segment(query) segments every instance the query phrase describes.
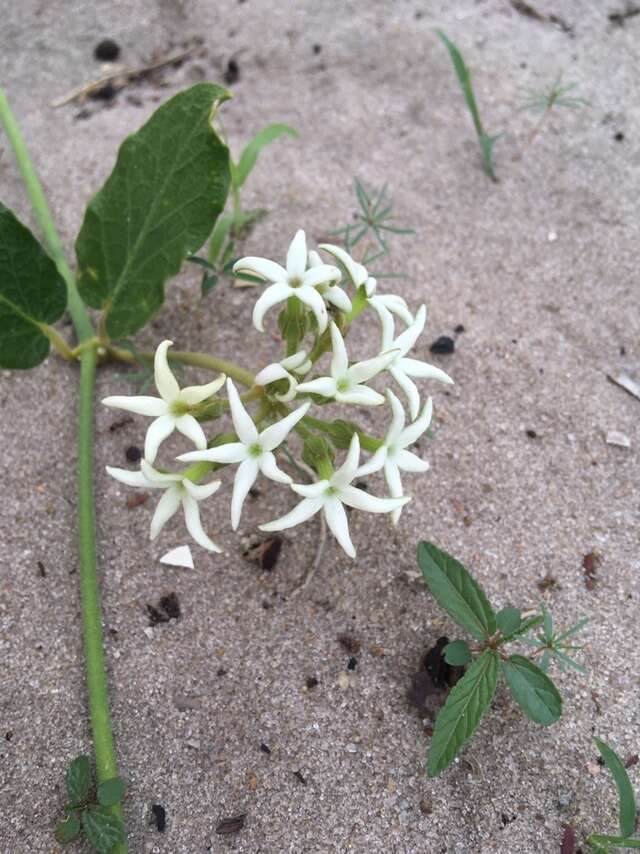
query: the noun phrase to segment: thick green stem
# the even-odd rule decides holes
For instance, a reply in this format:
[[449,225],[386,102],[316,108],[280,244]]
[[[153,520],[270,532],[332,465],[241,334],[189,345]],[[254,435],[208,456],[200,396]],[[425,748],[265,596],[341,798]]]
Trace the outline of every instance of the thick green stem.
[[[177,351],[169,350],[167,354],[169,360],[196,367],[200,367],[223,373],[245,386],[250,387],[254,385],[254,375],[232,362],[210,355],[185,351]],[[109,345],[107,349],[109,355],[113,358],[127,363],[136,364],[141,359],[152,363],[155,355],[152,351],[142,351],[136,354],[131,351]]]
[[598,835],[590,835],[587,839],[587,843],[602,846],[614,846],[619,848],[636,849],[640,849],[640,839],[630,838],[620,836]]
[[[118,772],[109,711],[107,676],[104,662],[100,594],[97,572],[93,486],[93,397],[97,356],[95,346],[88,346],[81,351],[80,391],[78,429],[77,497],[80,559],[80,577],[88,694],[98,782],[117,776]],[[51,255],[67,285],[68,307],[80,344],[90,341],[96,335],[77,290],[74,277],[66,258],[40,183],[18,126],[3,91],[0,88],[0,118],[12,146],[36,217],[44,235]],[[127,854],[127,844],[117,844],[111,854]],[[121,806],[117,804],[110,809],[122,819]]]

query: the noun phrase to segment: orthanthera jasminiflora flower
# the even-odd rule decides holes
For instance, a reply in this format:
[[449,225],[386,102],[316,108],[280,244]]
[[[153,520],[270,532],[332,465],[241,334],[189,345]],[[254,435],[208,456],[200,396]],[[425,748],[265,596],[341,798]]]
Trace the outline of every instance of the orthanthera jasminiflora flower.
[[268,365],[255,376],[255,385],[260,386],[266,386],[279,380],[288,379],[289,387],[285,394],[274,394],[275,398],[282,402],[291,402],[295,397],[299,380],[292,374],[304,375],[311,369],[312,365],[308,359],[306,350],[302,350],[290,356],[285,358],[279,362]]
[[197,448],[204,449],[207,445],[207,439],[198,421],[190,412],[191,408],[202,402],[217,392],[224,383],[226,376],[222,375],[206,385],[180,388],[168,364],[167,352],[173,341],[165,340],[157,348],[154,361],[154,370],[155,384],[161,398],[149,396],[111,396],[102,400],[103,404],[110,407],[123,409],[134,413],[155,417],[146,434],[144,456],[149,465],[154,462],[161,443],[176,429],[192,441]]
[[235,476],[231,507],[231,519],[233,530],[237,529],[244,501],[260,472],[272,480],[287,484],[291,484],[291,478],[278,468],[273,452],[285,439],[289,433],[305,414],[310,406],[309,401],[281,420],[271,425],[259,433],[250,415],[243,405],[232,381],[227,379],[227,389],[233,424],[239,441],[225,444],[202,451],[189,452],[178,457],[180,461],[208,461],[228,464],[240,463]]
[[351,485],[351,481],[357,476],[360,451],[358,434],[353,435],[345,462],[328,478],[312,484],[292,484],[291,488],[304,499],[291,511],[283,517],[260,526],[261,530],[270,532],[278,531],[295,526],[307,520],[320,510],[324,513],[327,524],[343,549],[351,558],[355,558],[356,552],[350,537],[347,517],[344,505],[357,509],[375,513],[389,513],[399,508],[409,501],[410,497],[392,498],[382,498],[374,496],[363,490]]
[[152,540],[156,538],[166,523],[182,505],[187,529],[195,541],[204,548],[216,552],[222,551],[205,533],[201,523],[198,502],[203,500],[214,494],[220,486],[220,480],[198,485],[180,473],[162,473],[153,468],[145,459],[141,463],[141,470],[137,472],[107,466],[106,470],[112,477],[130,486],[165,490],[158,503],[151,522],[150,535]]
[[307,269],[308,259],[305,234],[303,230],[298,230],[287,252],[286,269],[271,260],[251,256],[240,259],[233,266],[234,273],[242,273],[257,277],[271,283],[258,299],[253,310],[253,323],[258,331],[264,332],[263,319],[266,311],[277,304],[284,302],[290,297],[296,297],[310,309],[315,316],[319,331],[323,332],[327,327],[328,315],[321,289],[329,289],[341,279],[341,273],[335,266],[320,264]]
[[424,327],[426,319],[426,308],[423,304],[417,313],[413,323],[398,336],[393,338],[393,327],[389,328],[383,324],[382,329],[381,357],[392,349],[395,355],[386,368],[403,390],[407,397],[412,421],[417,418],[420,406],[420,398],[418,390],[411,378],[434,379],[447,384],[453,384],[453,380],[442,370],[432,365],[422,361],[406,357],[407,353],[414,345]]
[[[392,411],[392,420],[382,444],[369,460],[358,469],[358,476],[364,476],[383,469],[386,481],[392,497],[401,497],[403,493],[400,470],[411,472],[426,472],[429,468],[429,463],[407,450],[429,427],[432,415],[432,401],[429,397],[419,417],[405,428],[405,412],[400,402],[391,390],[387,390],[386,395]],[[401,507],[392,511],[392,520],[395,525],[400,518]]]
[[344,340],[336,324],[332,323],[330,327],[333,353],[330,369],[330,376],[317,378],[298,385],[298,392],[314,393],[346,404],[367,405],[379,405],[384,403],[384,396],[363,384],[390,366],[396,356],[395,350],[349,366],[348,356]]

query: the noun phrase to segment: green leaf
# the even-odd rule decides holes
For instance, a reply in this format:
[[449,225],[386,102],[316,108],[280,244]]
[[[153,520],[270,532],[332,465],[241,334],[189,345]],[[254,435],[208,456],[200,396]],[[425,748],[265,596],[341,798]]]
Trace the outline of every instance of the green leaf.
[[224,215],[219,217],[209,239],[208,259],[213,266],[218,262],[223,246],[230,232],[233,222],[233,217],[230,215]]
[[65,844],[74,840],[79,835],[81,827],[80,822],[76,816],[69,816],[63,821],[58,823],[55,833],[55,837],[58,842],[62,844]]
[[264,128],[253,137],[243,150],[238,163],[237,167],[234,171],[234,183],[236,188],[240,188],[245,182],[256,163],[259,154],[262,148],[284,134],[294,137],[298,136],[297,132],[291,127],[285,124],[270,124]]
[[97,789],[97,799],[100,805],[105,807],[109,807],[121,801],[126,791],[126,783],[119,777],[115,777],[100,783]]
[[418,548],[418,563],[429,589],[438,602],[460,626],[466,629],[478,640],[483,640],[492,636],[496,631],[496,620],[494,612],[483,591],[464,566],[451,556],[430,543],[420,542]]
[[553,642],[553,619],[549,611],[543,602],[541,602],[541,609],[543,617],[543,628],[545,640],[548,642]]
[[99,806],[92,806],[82,812],[82,826],[88,841],[101,854],[111,854],[113,847],[117,844],[125,841],[125,833],[123,824],[120,818],[113,813],[110,808]]
[[72,761],[67,771],[66,780],[67,790],[70,801],[74,804],[83,804],[88,798],[91,782],[91,770],[89,757],[85,755],[80,755]]
[[631,836],[635,829],[636,821],[636,807],[634,793],[627,771],[615,751],[602,740],[594,738],[596,745],[607,767],[612,775],[618,791],[619,799],[619,817],[621,834],[625,837]]
[[503,635],[511,635],[521,627],[522,619],[519,610],[513,607],[508,606],[499,611],[496,615],[496,623]]
[[502,662],[503,671],[512,694],[526,715],[535,722],[544,726],[551,725],[560,718],[562,711],[562,699],[553,682],[541,669],[523,656],[513,655],[506,661]]
[[436,776],[448,766],[461,748],[474,732],[490,703],[496,688],[499,671],[499,657],[494,650],[485,650],[453,688],[437,718],[428,759],[428,773],[430,777]]
[[200,83],[175,96],[159,108],[144,126],[121,144],[114,170],[103,187],[90,202],[76,244],[79,273],[78,286],[82,297],[90,306],[105,311],[107,332],[113,338],[123,337],[141,328],[162,304],[166,279],[177,274],[186,257],[196,253],[209,236],[216,219],[224,207],[229,185],[229,157],[227,148],[212,129],[211,118],[218,105],[230,96],[225,90],[213,84]]
[[30,231],[15,216],[10,210],[0,204],[0,368],[24,369],[35,367],[49,355],[50,342],[42,327],[56,322],[65,311],[67,300],[66,285],[58,273],[54,263]]
[[446,663],[453,666],[466,666],[471,660],[471,652],[467,643],[462,640],[457,640],[446,645],[443,651]]
[[540,615],[535,615],[521,622],[519,627],[514,631],[508,634],[505,634],[499,641],[499,645],[505,644],[525,635],[529,632],[538,627],[543,621],[543,617]]

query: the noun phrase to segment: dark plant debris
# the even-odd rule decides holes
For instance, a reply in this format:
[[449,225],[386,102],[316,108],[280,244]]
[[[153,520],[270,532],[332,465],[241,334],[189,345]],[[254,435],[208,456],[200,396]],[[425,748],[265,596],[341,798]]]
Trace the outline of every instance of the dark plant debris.
[[602,561],[601,555],[596,550],[584,555],[582,563],[584,574],[585,586],[587,590],[591,591],[596,587],[597,577],[596,579],[598,568]]
[[149,499],[151,493],[145,492],[137,492],[127,496],[125,503],[126,508],[130,510],[142,505]]
[[609,21],[617,26],[624,27],[627,19],[640,15],[640,6],[636,6],[630,3],[627,3],[625,9],[621,11],[614,11],[609,13],[608,16]]
[[45,567],[42,561],[37,561],[37,565],[40,577],[45,578],[46,578],[47,575]]
[[576,854],[576,842],[577,844],[575,829],[570,825],[565,825],[563,835],[560,854]]
[[268,755],[271,755],[271,750],[263,741],[260,745],[260,750],[264,753]]
[[243,813],[235,816],[222,819],[217,825],[215,831],[219,835],[231,835],[239,832],[244,827],[247,814]]
[[458,323],[454,329],[454,333],[457,334],[461,334],[465,332],[466,330],[465,326],[461,323]]
[[443,335],[436,339],[430,346],[430,353],[448,355],[454,353],[455,349],[455,341],[449,336]]
[[421,710],[425,708],[427,697],[441,694],[456,684],[464,673],[464,667],[450,665],[445,661],[443,653],[444,648],[449,642],[448,637],[440,637],[435,646],[428,650],[422,661],[422,668],[414,675],[411,689],[408,693],[408,697],[411,703]]
[[526,432],[527,437],[534,439],[538,438],[538,435],[536,431],[532,429],[527,429]]
[[337,641],[349,654],[357,654],[361,648],[361,642],[354,636],[348,632],[344,632],[337,635]]
[[573,27],[566,22],[562,17],[552,13],[548,15],[541,14],[534,6],[524,0],[510,0],[510,4],[515,11],[524,16],[543,23],[550,23],[556,25],[564,32],[572,37],[574,36]]
[[239,66],[237,60],[232,57],[228,62],[223,75],[224,82],[228,85],[233,85],[239,81],[241,76]]
[[347,665],[347,670],[348,670],[352,671],[356,669],[358,663],[358,659],[353,656],[349,658]]
[[147,609],[151,627],[161,623],[169,622],[172,619],[178,619],[182,616],[179,602],[176,592],[173,592],[161,597],[156,607],[147,603]]
[[311,690],[318,686],[319,680],[314,676],[310,676],[305,680],[305,685],[308,690]]
[[248,560],[259,565],[263,571],[272,571],[276,565],[281,551],[283,541],[282,537],[276,535],[252,544],[243,552],[243,556]]
[[120,47],[117,42],[109,38],[105,38],[96,45],[94,49],[94,58],[99,61],[106,62],[113,62],[117,60],[120,54]]
[[546,590],[555,588],[557,584],[557,579],[548,572],[543,578],[536,583],[536,585],[541,592],[547,591]]
[[625,758],[623,763],[625,768],[629,768],[635,766],[640,760],[639,754],[632,754]]
[[165,831],[166,825],[166,810],[162,805],[158,804],[153,804],[151,807],[153,813],[155,825],[157,830],[162,833]]
[[297,771],[293,772],[296,778],[301,784],[306,785],[307,781],[306,779],[299,770],[295,770]]
[[129,424],[134,422],[133,417],[129,416],[125,416],[111,423],[109,427],[109,432],[114,432],[120,429]]

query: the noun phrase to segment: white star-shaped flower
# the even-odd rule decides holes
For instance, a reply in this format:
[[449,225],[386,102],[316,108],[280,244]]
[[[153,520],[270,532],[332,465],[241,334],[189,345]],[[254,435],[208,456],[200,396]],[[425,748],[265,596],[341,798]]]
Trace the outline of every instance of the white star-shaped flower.
[[321,288],[325,290],[325,296],[341,278],[341,273],[335,266],[320,264],[307,269],[308,257],[304,230],[298,230],[287,252],[286,269],[271,260],[251,256],[240,259],[235,263],[233,269],[235,273],[242,273],[257,277],[271,283],[258,299],[253,312],[253,323],[258,331],[264,332],[263,318],[267,310],[291,297],[296,297],[314,313],[320,334],[327,328],[328,314]]
[[311,369],[312,365],[308,358],[306,350],[302,350],[276,363],[272,363],[261,370],[255,377],[255,385],[266,386],[279,380],[288,379],[289,387],[286,393],[274,395],[276,399],[282,402],[290,402],[295,398],[299,379],[292,374],[304,375]]
[[107,466],[106,471],[117,480],[130,486],[165,490],[158,503],[151,522],[150,537],[154,541],[166,523],[182,505],[187,529],[197,544],[211,551],[221,552],[220,548],[207,536],[202,527],[198,503],[214,494],[220,486],[220,480],[205,484],[196,484],[181,473],[162,473],[153,468],[146,460],[142,460],[139,472]]
[[[392,497],[401,497],[403,493],[400,470],[411,472],[426,472],[429,468],[429,463],[407,450],[429,427],[432,416],[432,401],[429,397],[419,417],[405,428],[405,412],[399,400],[391,390],[386,390],[386,396],[392,410],[392,419],[382,445],[377,449],[370,459],[359,468],[357,476],[364,476],[384,469],[384,475]],[[392,520],[395,525],[400,518],[401,507],[392,511]]]
[[273,521],[259,526],[261,530],[271,532],[290,528],[307,520],[322,508],[328,526],[343,549],[351,558],[355,558],[356,552],[350,538],[347,515],[343,505],[357,509],[377,513],[390,513],[409,501],[410,497],[392,498],[382,498],[371,495],[365,491],[351,485],[351,481],[357,476],[360,451],[358,434],[353,434],[347,456],[342,466],[335,471],[331,477],[312,484],[292,484],[292,489],[304,499],[285,516]]
[[368,303],[376,312],[383,327],[390,324],[393,332],[393,322],[392,313],[398,316],[408,327],[413,321],[413,317],[404,299],[397,295],[376,293],[377,289],[377,280],[369,274],[366,267],[353,259],[350,254],[340,247],[330,244],[321,244],[320,248],[330,253],[343,264],[353,284],[357,288],[364,285]]
[[180,461],[209,461],[227,464],[240,463],[235,476],[231,507],[231,523],[234,530],[238,527],[244,501],[260,472],[269,478],[280,483],[291,484],[292,480],[287,474],[279,469],[273,452],[285,439],[290,431],[307,412],[310,402],[304,404],[281,420],[271,425],[259,433],[251,417],[243,405],[232,381],[227,379],[227,389],[233,424],[239,441],[225,444],[202,451],[189,452],[178,457]]
[[348,356],[344,340],[336,324],[332,322],[330,327],[333,352],[330,368],[330,376],[318,378],[299,384],[296,391],[317,394],[334,399],[340,403],[360,405],[379,405],[384,403],[384,396],[363,384],[390,366],[396,356],[395,352],[382,353],[376,357],[349,366]]
[[418,390],[411,378],[435,379],[446,384],[453,384],[453,380],[442,370],[428,363],[405,356],[413,346],[424,328],[426,317],[426,308],[423,304],[417,313],[413,323],[398,336],[394,338],[393,326],[383,324],[382,335],[381,356],[392,349],[395,354],[393,359],[386,368],[402,389],[407,396],[412,421],[417,418],[420,406],[420,398]]
[[191,408],[202,402],[217,392],[224,383],[225,378],[223,374],[208,384],[180,389],[177,381],[168,365],[167,352],[173,341],[165,340],[157,348],[154,361],[154,370],[155,384],[161,398],[149,396],[111,396],[103,399],[102,403],[109,407],[123,409],[134,413],[155,417],[146,434],[144,454],[147,463],[152,464],[155,460],[160,444],[176,429],[192,441],[197,448],[204,449],[207,445],[207,439],[198,421],[190,412]]

